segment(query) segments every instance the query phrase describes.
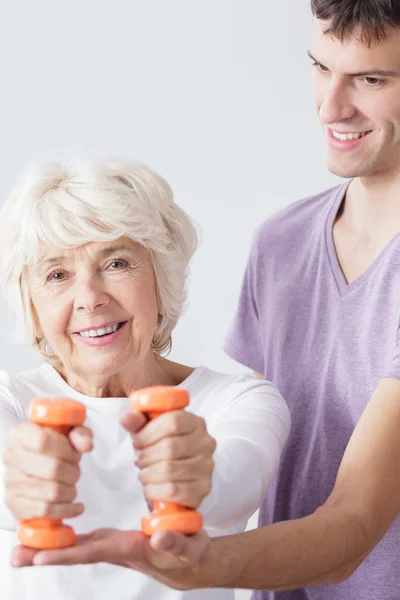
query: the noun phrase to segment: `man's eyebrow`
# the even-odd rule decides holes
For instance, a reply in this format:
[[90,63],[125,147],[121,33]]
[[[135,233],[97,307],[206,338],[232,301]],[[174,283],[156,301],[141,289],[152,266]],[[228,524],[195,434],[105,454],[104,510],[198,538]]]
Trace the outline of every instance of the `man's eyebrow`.
[[317,60],[308,49],[307,53],[308,57],[313,61],[316,63],[322,65],[320,66],[325,66]]
[[[354,73],[347,73],[346,76],[351,77],[379,77],[377,78],[386,77],[400,77],[400,71],[386,70],[376,69],[372,69],[372,70]],[[307,51],[308,57],[312,60],[317,64],[326,68],[328,68],[321,63],[312,55],[310,51]]]

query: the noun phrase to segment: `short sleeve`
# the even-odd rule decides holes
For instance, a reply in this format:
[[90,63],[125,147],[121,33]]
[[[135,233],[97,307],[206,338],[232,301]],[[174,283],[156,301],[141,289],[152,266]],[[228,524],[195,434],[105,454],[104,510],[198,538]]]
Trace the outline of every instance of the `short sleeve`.
[[396,347],[391,364],[388,370],[383,377],[387,378],[391,378],[400,380],[400,330],[397,335],[397,342]]
[[262,332],[258,302],[258,286],[260,285],[263,274],[261,271],[261,264],[259,260],[259,229],[253,237],[250,252],[243,279],[239,299],[238,306],[231,326],[225,339],[223,346],[224,351],[233,359],[255,371],[264,374],[264,356],[262,340]]

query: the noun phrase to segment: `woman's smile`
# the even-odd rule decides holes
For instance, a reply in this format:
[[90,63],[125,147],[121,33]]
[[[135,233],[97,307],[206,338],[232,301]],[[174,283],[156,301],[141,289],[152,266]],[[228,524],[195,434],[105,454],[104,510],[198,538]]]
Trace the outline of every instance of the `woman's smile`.
[[73,336],[82,343],[91,346],[102,346],[110,344],[119,339],[126,328],[128,321],[123,321],[121,322],[115,322],[111,324],[106,324],[96,328],[88,328],[74,333]]

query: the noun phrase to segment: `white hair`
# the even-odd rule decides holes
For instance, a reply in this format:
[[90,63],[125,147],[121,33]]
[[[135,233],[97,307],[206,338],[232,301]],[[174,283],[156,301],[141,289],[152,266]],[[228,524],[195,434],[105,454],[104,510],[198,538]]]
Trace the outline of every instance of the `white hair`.
[[184,310],[189,262],[197,246],[196,229],[186,213],[174,203],[172,190],[165,180],[146,166],[133,160],[120,158],[104,158],[81,163],[47,163],[43,165],[33,165],[25,171],[11,192],[0,214],[0,280],[7,300],[16,315],[17,323],[17,340],[30,346],[46,360],[52,359],[44,341],[37,338],[32,304],[28,290],[27,267],[38,259],[40,251],[47,247],[73,248],[92,242],[112,241],[121,237],[127,237],[144,247],[150,254],[155,275],[158,298],[165,314],[160,319],[152,344],[154,352],[160,354],[170,350],[172,332]]

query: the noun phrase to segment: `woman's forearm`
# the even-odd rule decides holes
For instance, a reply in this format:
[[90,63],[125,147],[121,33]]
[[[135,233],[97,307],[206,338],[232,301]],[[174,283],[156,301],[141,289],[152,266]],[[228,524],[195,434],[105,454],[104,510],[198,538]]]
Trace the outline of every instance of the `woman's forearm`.
[[279,460],[281,449],[277,441],[274,446],[271,439],[269,446],[270,454],[267,461],[265,456],[252,441],[240,439],[233,439],[226,442],[217,449],[215,460],[215,468],[211,493],[204,501],[200,508],[204,518],[204,527],[210,531],[226,530],[238,523],[247,520],[258,508],[274,476]]
[[199,508],[204,516],[205,527],[215,531],[227,529],[242,521],[247,520],[257,509],[265,496],[278,468],[282,451],[288,437],[290,428],[290,415],[286,404],[273,384],[265,381],[254,382],[254,378],[245,378],[242,383],[242,392],[234,401],[230,401],[221,411],[220,415],[210,432],[217,441],[217,448],[214,456],[215,468],[211,493]]

